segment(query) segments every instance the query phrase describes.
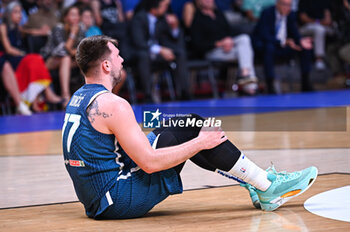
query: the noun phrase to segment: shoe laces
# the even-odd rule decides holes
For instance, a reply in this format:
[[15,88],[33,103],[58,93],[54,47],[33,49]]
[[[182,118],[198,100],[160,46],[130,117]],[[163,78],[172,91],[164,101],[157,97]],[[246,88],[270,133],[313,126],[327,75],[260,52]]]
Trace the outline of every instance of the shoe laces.
[[289,173],[286,171],[282,171],[278,172],[275,168],[274,164],[271,161],[271,167],[269,167],[266,171],[272,174],[276,175],[276,181],[279,182],[285,182],[289,180],[297,178],[300,174],[300,172],[295,172]]
[[278,172],[275,168],[274,164],[271,162],[271,165],[266,171],[272,174],[279,175],[286,175],[289,174],[285,171]]

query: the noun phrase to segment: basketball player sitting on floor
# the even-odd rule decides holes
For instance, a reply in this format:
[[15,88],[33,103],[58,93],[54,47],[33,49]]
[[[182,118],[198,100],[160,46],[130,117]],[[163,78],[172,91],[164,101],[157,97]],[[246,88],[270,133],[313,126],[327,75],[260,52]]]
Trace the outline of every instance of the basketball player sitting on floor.
[[[135,118],[132,108],[126,100],[111,93],[112,88],[120,81],[123,59],[119,54],[116,41],[106,36],[92,36],[81,41],[76,56],[76,61],[85,77],[86,84],[74,93],[66,109],[63,130],[63,148],[66,167],[73,182],[76,193],[80,201],[84,204],[87,216],[97,219],[133,218],[143,216],[157,204],[172,194],[183,192],[180,174],[181,170],[188,159],[203,168],[225,174],[229,177],[240,178],[249,191],[255,206],[267,211],[275,210],[288,200],[300,194],[310,187],[317,177],[317,168],[313,167],[291,173],[277,172],[273,167],[265,171],[251,161],[229,141],[222,130],[216,127],[164,127],[156,129],[145,136]],[[201,125],[197,121],[204,121],[202,117],[193,114],[189,119],[196,121],[196,125]]]

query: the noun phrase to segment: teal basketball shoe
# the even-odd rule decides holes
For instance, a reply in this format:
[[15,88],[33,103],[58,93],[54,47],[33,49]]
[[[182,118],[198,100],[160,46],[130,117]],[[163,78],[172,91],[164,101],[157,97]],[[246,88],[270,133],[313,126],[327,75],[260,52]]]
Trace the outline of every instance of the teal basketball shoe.
[[271,211],[275,210],[288,201],[293,198],[300,195],[308,189],[315,181],[317,177],[318,172],[317,168],[312,166],[303,170],[289,173],[285,172],[277,172],[273,166],[267,169],[268,173],[268,178],[272,183],[269,188],[265,191],[255,190],[258,196],[260,201],[261,209],[265,211]]

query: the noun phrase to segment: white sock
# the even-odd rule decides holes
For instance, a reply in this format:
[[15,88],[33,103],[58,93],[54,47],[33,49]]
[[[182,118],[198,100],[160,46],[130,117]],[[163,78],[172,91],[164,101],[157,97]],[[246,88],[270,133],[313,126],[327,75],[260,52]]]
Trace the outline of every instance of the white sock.
[[236,163],[229,172],[230,173],[235,176],[250,184],[258,189],[262,191],[266,191],[270,186],[272,182],[267,179],[267,172],[259,167],[254,163],[247,158],[242,152],[241,155]]

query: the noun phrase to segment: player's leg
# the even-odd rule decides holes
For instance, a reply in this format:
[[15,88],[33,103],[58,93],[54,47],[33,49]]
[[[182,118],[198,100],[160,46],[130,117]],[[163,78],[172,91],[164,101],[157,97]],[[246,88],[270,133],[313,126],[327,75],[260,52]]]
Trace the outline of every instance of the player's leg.
[[[222,170],[248,183],[256,188],[259,195],[260,201],[262,201],[262,209],[270,211],[276,209],[293,197],[297,196],[309,188],[316,178],[317,176],[317,170],[314,166],[298,172],[288,173],[277,173],[273,167],[266,171],[262,169],[250,160],[237,148],[228,140],[213,149],[204,150],[199,153],[202,157],[201,159],[206,161],[217,169]],[[160,140],[163,136],[172,136],[171,140],[175,143],[179,144],[187,141],[197,136],[201,128],[186,128],[170,127],[163,130],[159,137]],[[198,120],[204,120],[204,119],[196,115],[192,115]],[[183,163],[180,169],[183,167]]]
[[[212,149],[202,151],[193,157],[193,161],[198,165],[208,170],[214,171],[218,169],[225,172],[229,172],[236,163],[240,163],[243,161],[239,162],[242,155],[240,150],[228,140]],[[197,137],[202,127],[167,127],[165,128],[159,128],[154,130],[153,133],[157,136],[159,136],[157,143],[157,148],[162,147],[175,145],[183,143]],[[261,177],[262,180],[259,181],[258,178],[253,177],[249,179],[250,176],[248,174],[248,180],[252,180],[255,186],[256,184],[261,189],[267,189],[271,182],[266,180],[267,172],[259,168],[255,165],[258,170],[253,173],[258,176],[261,172],[266,177]],[[191,117],[197,120],[203,120],[205,119],[193,113]],[[238,172],[237,172],[239,178],[245,177]],[[249,158],[243,158],[245,162]],[[176,120],[180,118],[174,118],[171,120]],[[252,161],[249,165],[253,166]]]
[[[156,148],[171,146],[180,144],[198,136],[198,134],[201,128],[200,127],[188,128],[184,129],[178,128],[166,128],[162,127],[154,130],[152,133],[159,137],[156,143]],[[209,171],[215,172],[227,178],[232,179],[240,183],[240,185],[248,190],[252,203],[254,207],[260,209],[260,204],[259,199],[254,187],[239,179],[230,173],[224,171],[219,169],[208,161],[206,157],[200,152],[191,158],[190,160],[198,166]],[[230,150],[233,150],[237,152],[237,156],[239,156],[240,152],[233,144],[228,141],[224,142],[229,144],[225,146],[227,147],[229,152],[226,152],[230,158],[234,157],[230,154]],[[185,163],[183,163],[173,168],[179,175]],[[199,119],[204,119],[199,116],[195,115],[193,116]],[[226,163],[224,158],[222,163]],[[234,160],[230,162],[235,162]]]

